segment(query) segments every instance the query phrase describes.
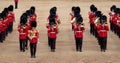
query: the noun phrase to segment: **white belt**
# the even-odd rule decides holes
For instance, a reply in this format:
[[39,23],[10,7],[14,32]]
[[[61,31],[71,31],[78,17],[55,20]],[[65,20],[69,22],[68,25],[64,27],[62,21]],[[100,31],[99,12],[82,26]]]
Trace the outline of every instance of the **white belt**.
[[54,32],[49,32],[52,33],[56,33]]
[[83,32],[81,31],[75,31],[78,32]]
[[25,33],[19,33],[22,34],[27,34]]
[[99,31],[105,32],[107,30],[101,30]]

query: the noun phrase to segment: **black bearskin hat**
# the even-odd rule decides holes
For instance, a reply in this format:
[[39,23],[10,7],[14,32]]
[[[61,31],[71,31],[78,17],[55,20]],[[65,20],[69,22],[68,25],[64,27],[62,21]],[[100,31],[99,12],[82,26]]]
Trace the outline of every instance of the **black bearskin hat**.
[[29,10],[26,11],[27,16],[30,16],[31,15],[31,11]]
[[56,15],[56,12],[54,8],[51,8],[50,11],[50,16],[52,14]]
[[4,8],[3,12],[5,12],[6,17],[8,14],[8,8]]
[[2,18],[5,19],[7,15],[8,14],[4,11],[2,11]]
[[110,9],[110,11],[114,11],[114,10],[116,7],[116,5],[112,5]]
[[74,5],[71,9],[71,11],[75,11],[75,7],[76,8]]
[[33,5],[30,9],[35,13],[35,7]]
[[0,18],[2,18],[2,13],[0,13]]
[[83,18],[81,16],[77,16],[79,17],[76,17],[76,22],[78,23],[82,23],[83,22]]
[[53,7],[54,11],[56,12],[57,11],[57,7]]
[[97,11],[97,7],[94,7],[92,11],[92,12],[96,12]]
[[96,17],[101,17],[102,15],[101,11],[97,11],[95,14]]
[[20,23],[21,25],[25,25],[27,22],[27,18],[25,14],[25,13],[21,15],[20,19]]
[[119,8],[115,8],[114,12],[117,14],[119,13]]
[[92,12],[95,6],[93,3],[91,6],[90,4],[90,9]]
[[120,9],[119,7],[118,13],[120,16]]
[[8,8],[9,11],[13,11],[13,5],[10,5]]
[[36,21],[32,21],[30,25],[32,26],[30,27],[37,27],[37,22]]
[[75,9],[75,14],[80,14],[81,10],[80,11],[80,7],[77,6]]
[[104,15],[100,17],[100,23],[104,23],[107,22],[107,17]]

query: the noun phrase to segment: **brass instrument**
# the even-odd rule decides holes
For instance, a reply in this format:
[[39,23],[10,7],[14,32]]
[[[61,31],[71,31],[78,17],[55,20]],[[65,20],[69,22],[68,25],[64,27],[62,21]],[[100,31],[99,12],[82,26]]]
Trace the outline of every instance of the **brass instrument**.
[[30,36],[34,36],[35,34],[35,32],[31,30],[30,31]]

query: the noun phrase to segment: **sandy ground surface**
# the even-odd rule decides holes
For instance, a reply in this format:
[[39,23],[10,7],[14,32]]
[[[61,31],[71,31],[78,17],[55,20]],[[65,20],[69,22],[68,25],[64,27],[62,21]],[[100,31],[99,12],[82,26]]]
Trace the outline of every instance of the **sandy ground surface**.
[[[19,5],[19,9],[15,10],[14,11],[16,19],[15,23],[14,24],[14,29],[13,33],[9,34],[4,43],[0,43],[0,63],[120,63],[120,38],[118,38],[115,34],[110,31],[109,30],[108,43],[108,50],[104,53],[105,52],[100,52],[100,49],[98,45],[97,41],[89,32],[88,13],[90,4],[95,4],[98,8],[99,10],[103,11],[104,14],[108,16],[110,6],[113,4],[120,6],[120,2],[117,0],[114,1],[110,0],[105,0],[104,2],[100,0],[75,0],[77,1],[71,0],[51,0],[53,1],[47,0],[20,0]],[[19,51],[19,45],[18,36],[17,27],[19,20],[20,15],[26,10],[30,8],[30,6],[35,6],[36,8],[36,12],[38,16],[38,20],[37,18],[38,24],[38,28],[40,31],[40,42],[37,47],[37,54],[35,59],[30,58],[30,51],[28,50],[25,52],[24,53]],[[86,29],[84,33],[83,50],[83,52],[76,52],[75,49],[75,42],[73,32],[72,30],[71,32],[70,16],[69,14],[72,6],[80,6],[81,8],[81,13],[84,19],[85,27]],[[58,12],[57,12],[62,22],[60,26],[59,25],[60,31],[60,32],[58,35],[56,46],[56,52],[50,52],[50,48],[47,45],[47,31],[45,27],[46,23],[46,18],[48,17],[49,13],[49,9],[54,6],[57,6],[58,10]],[[0,0],[0,10],[1,12],[3,8],[6,7],[10,4],[14,4],[13,0]]]

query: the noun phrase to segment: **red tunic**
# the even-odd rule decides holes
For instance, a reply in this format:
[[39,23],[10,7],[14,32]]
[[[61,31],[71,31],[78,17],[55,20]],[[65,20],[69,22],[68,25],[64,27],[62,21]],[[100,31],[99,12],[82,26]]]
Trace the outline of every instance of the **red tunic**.
[[20,39],[26,39],[27,38],[28,30],[27,26],[24,27],[20,25],[18,25],[19,38]]
[[34,13],[34,15],[30,17],[29,16],[29,21],[31,24],[32,21],[36,21],[37,17],[36,13]]
[[107,37],[107,32],[109,29],[110,28],[106,25],[100,24],[97,26],[98,36],[101,37]]
[[117,22],[117,25],[120,29],[120,17],[119,15]]
[[[28,31],[28,35],[30,35],[30,37],[29,37],[30,38],[30,43],[37,43],[39,38],[39,33],[38,30],[30,30]],[[30,38],[31,37],[31,38]]]
[[117,21],[119,17],[117,14],[114,14],[112,18],[112,21],[114,25],[117,25]]
[[0,34],[2,32],[3,26],[2,22],[0,20]]
[[[77,38],[83,38],[83,31],[86,29],[80,25],[77,25],[74,29],[76,39]],[[80,26],[80,27],[79,28],[79,26]]]
[[110,12],[109,15],[110,16],[109,21],[112,22],[112,19],[114,15],[114,12]]
[[50,26],[50,29],[48,31],[48,37],[51,38],[57,38],[57,28],[53,28],[53,30]]
[[14,18],[14,13],[13,12],[9,12],[8,17],[10,23],[14,21],[15,17]]
[[14,2],[18,2],[18,0],[14,0]]
[[95,16],[93,12],[89,12],[89,20],[90,24],[94,24],[94,20]]
[[7,25],[4,19],[2,22],[3,26],[3,30],[1,31],[5,31],[7,29]]

